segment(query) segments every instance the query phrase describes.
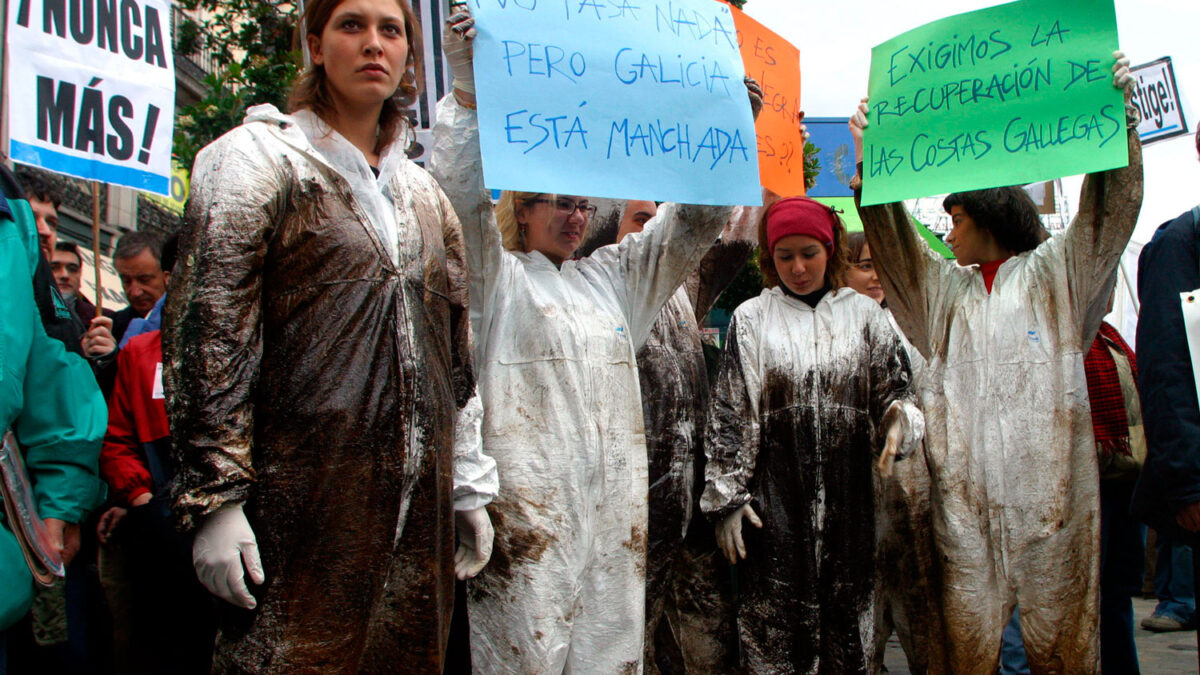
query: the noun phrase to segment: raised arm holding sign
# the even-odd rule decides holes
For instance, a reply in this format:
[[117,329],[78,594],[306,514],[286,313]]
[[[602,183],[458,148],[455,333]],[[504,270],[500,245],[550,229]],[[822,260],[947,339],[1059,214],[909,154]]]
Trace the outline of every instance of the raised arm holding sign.
[[[471,39],[470,15],[454,14],[443,41],[454,69],[455,92],[439,104],[430,167],[460,218],[470,274],[476,365],[484,411],[480,433],[504,480],[504,491],[488,509],[496,523],[495,558],[475,581],[468,601],[472,624],[472,662],[480,672],[639,672],[643,653],[648,491],[644,421],[636,357],[664,305],[697,265],[730,219],[729,207],[665,203],[643,229],[576,261],[572,258],[596,210],[587,195],[606,191],[619,181],[639,195],[694,194],[709,201],[740,200],[741,179],[756,191],[750,202],[760,201],[757,167],[742,161],[747,177],[725,177],[725,190],[705,186],[719,173],[676,156],[647,155],[638,161],[609,162],[603,150],[587,155],[580,136],[569,132],[576,120],[560,121],[561,148],[550,139],[522,147],[544,164],[521,163],[504,133],[489,142],[484,128],[518,109],[547,111],[581,93],[589,102],[604,99],[605,86],[587,78],[574,90],[563,73],[553,70],[535,96],[499,98],[497,89],[515,87],[506,67],[498,70],[477,52],[471,68],[465,56],[474,47],[482,48],[484,16],[480,16],[480,42]],[[728,122],[753,118],[740,72],[728,88],[737,95],[737,111],[722,103],[709,113],[712,127],[734,129]],[[545,59],[547,41],[571,46],[590,22],[541,33],[542,46],[522,44],[526,58],[535,50]],[[643,82],[645,99],[673,115],[665,100],[683,96],[663,82]],[[498,167],[523,191],[505,191],[494,210],[488,193]],[[616,102],[630,120],[639,115],[636,102],[626,96]],[[716,72],[710,56],[697,57],[692,72]],[[695,186],[671,166],[708,176]],[[749,87],[751,104],[758,103],[757,86]],[[653,27],[653,5],[646,5],[646,19]],[[570,68],[569,50],[556,68]],[[491,7],[493,25],[535,20],[498,21]],[[590,129],[582,110],[578,122]]]
[[[1024,113],[1012,102],[1010,120],[1050,115],[1065,122],[1037,138],[986,172],[983,157],[955,155],[959,175],[916,183],[901,176],[909,159],[896,160],[893,176],[875,128],[896,126],[897,99],[865,100],[851,122],[864,177],[859,210],[872,254],[896,322],[928,362],[921,403],[927,419],[926,451],[934,498],[931,503],[938,558],[942,561],[941,604],[945,612],[946,664],[929,664],[930,672],[994,673],[1003,629],[1017,604],[1029,662],[1034,672],[1099,672],[1099,561],[1098,468],[1081,357],[1105,314],[1118,260],[1137,221],[1142,195],[1141,150],[1136,130],[1138,115],[1133,106],[1118,107],[1123,90],[1127,102],[1132,82],[1124,55],[1092,60],[1089,46],[1084,53],[1065,53],[1051,63],[1090,63],[1082,80],[1105,79],[1093,102],[1101,126],[1073,125],[1081,112],[1064,99]],[[1047,239],[1033,202],[1021,188],[1003,184],[1060,175],[1046,167],[1108,169],[1087,174],[1075,218],[1067,232]],[[936,255],[914,231],[902,202],[868,206],[867,189],[874,185],[875,199],[932,193],[948,184],[985,188],[951,194],[944,203],[955,224],[948,238],[959,264]],[[982,115],[960,114],[954,124],[930,125],[910,138],[989,138]],[[1042,25],[1036,47],[1050,30],[1057,40],[1081,24],[1062,21]],[[1103,3],[1087,2],[1088,11],[1103,16]],[[1088,160],[1082,167],[1068,163],[1073,152]],[[1110,161],[1096,158],[1115,147],[1121,152]]]

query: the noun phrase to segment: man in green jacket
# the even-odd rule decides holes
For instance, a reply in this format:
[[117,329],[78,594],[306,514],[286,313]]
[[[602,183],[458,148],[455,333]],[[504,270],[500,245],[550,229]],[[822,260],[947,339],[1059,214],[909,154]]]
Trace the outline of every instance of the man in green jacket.
[[[97,475],[98,456],[107,420],[107,408],[88,364],[76,355],[66,353],[62,343],[46,337],[34,300],[32,280],[39,254],[34,217],[16,180],[7,168],[0,166],[0,272],[0,434],[10,428],[21,444],[36,506],[66,563],[78,548],[79,524],[103,499],[103,486]],[[33,580],[7,520],[0,519],[0,632],[8,628],[28,611],[34,593]],[[0,643],[0,667],[3,661],[3,647]]]

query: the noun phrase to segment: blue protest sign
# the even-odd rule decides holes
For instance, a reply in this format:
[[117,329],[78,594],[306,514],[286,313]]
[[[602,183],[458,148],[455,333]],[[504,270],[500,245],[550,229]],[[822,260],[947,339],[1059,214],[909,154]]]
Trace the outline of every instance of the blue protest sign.
[[744,70],[729,6],[708,0],[471,0],[479,33],[475,43],[474,62],[485,182],[489,188],[711,204],[759,204],[761,199],[754,125],[743,80]]

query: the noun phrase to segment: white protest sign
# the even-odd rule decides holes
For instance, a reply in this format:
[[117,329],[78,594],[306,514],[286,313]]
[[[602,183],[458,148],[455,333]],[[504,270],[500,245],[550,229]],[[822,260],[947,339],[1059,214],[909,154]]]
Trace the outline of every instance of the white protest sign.
[[[124,293],[120,278],[111,257],[100,255],[100,269],[103,287],[103,309],[118,311],[128,306],[128,301]],[[81,259],[81,292],[84,296],[94,302],[97,296],[95,282],[95,258],[91,249],[85,246],[79,246],[77,251]]]
[[8,113],[10,124],[10,152],[13,160],[74,176],[166,195],[170,193],[175,84],[168,0],[16,0],[8,2]]
[[711,0],[470,0],[479,33],[473,50],[485,184],[492,188],[627,199],[632,198],[708,204],[759,204],[761,200],[756,139],[735,25],[728,5]]
[[1149,63],[1132,68],[1131,73],[1135,82],[1131,101],[1140,111],[1142,120],[1138,127],[1138,131],[1141,142],[1145,144],[1188,133],[1187,123],[1184,117],[1170,57],[1165,57]]

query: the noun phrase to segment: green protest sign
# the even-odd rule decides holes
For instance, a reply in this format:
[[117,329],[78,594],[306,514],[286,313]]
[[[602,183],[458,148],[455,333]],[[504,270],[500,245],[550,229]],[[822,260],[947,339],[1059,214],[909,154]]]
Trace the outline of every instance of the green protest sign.
[[869,124],[864,135],[863,204],[877,204],[940,193],[1026,183],[1127,165],[1123,93],[1112,85],[1112,52],[1118,48],[1114,0],[1022,0],[1012,3],[945,18],[901,35],[873,48],[869,89]]

